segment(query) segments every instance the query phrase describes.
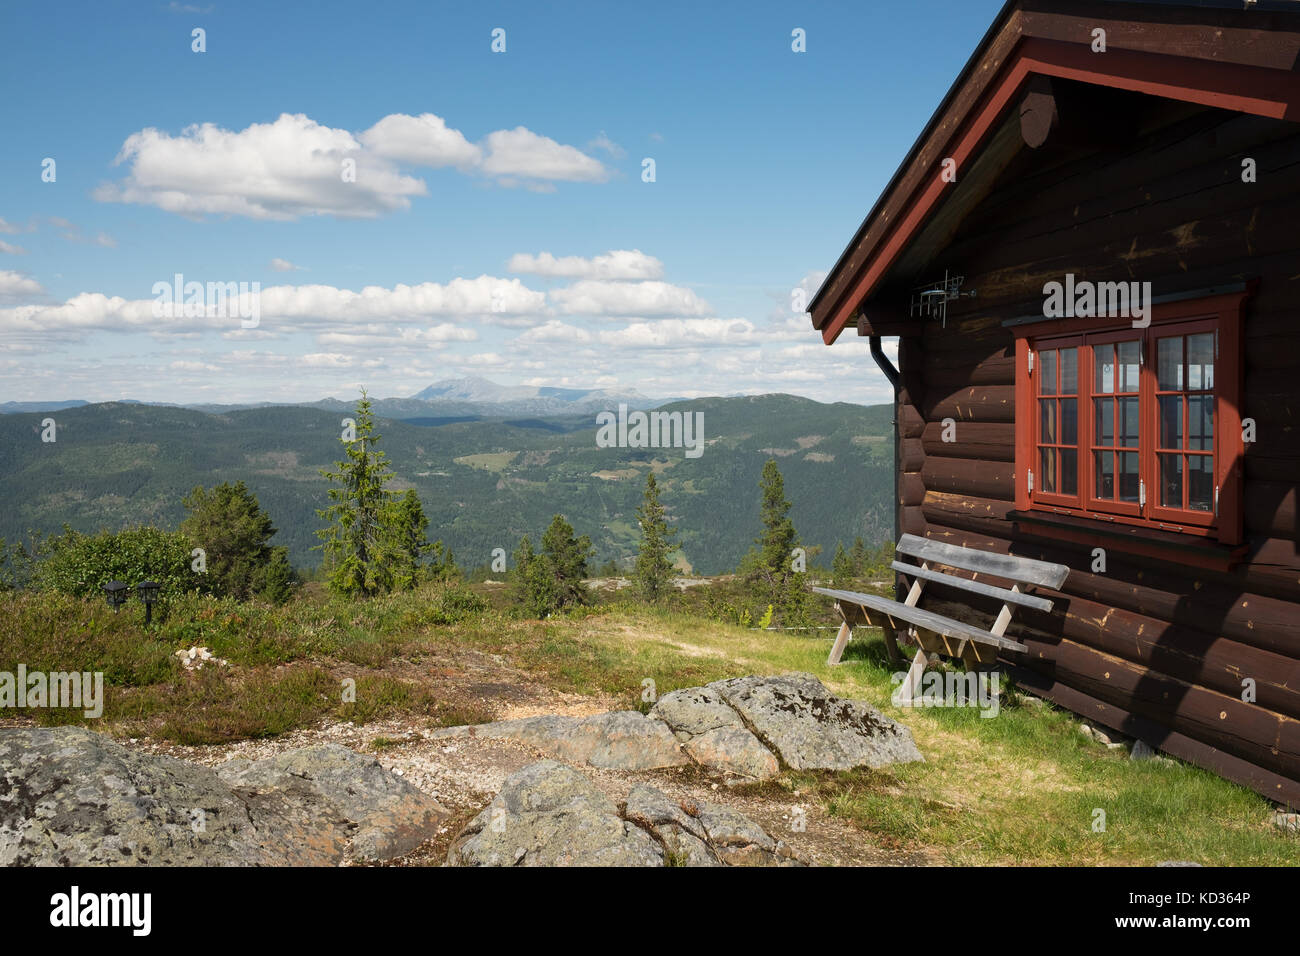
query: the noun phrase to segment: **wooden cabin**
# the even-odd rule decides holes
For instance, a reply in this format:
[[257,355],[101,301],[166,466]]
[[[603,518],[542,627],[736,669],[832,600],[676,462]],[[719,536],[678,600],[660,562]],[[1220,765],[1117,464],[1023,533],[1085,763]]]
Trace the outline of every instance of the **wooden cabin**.
[[[897,532],[1069,565],[1052,611],[1020,614],[1008,633],[1028,648],[1001,658],[1020,685],[1074,712],[1294,807],[1300,806],[1300,151],[1300,4],[1277,2],[1120,2],[1097,0],[1011,0],[1000,14],[811,303],[812,323],[829,345],[845,334],[868,336],[874,358],[896,386]],[[961,591],[938,589],[926,605],[985,628],[995,610]],[[897,370],[883,354],[880,337],[899,337]]]

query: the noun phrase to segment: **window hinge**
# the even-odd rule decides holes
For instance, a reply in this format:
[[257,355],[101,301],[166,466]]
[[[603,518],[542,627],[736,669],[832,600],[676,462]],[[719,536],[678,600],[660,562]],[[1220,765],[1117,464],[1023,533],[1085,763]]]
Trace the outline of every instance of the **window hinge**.
[[1034,366],[1035,354],[1033,350],[1029,350],[1027,354],[1028,360],[1028,367],[1027,371],[1032,374]]
[[1140,507],[1144,507],[1146,503],[1146,495],[1145,482],[1141,479],[1139,482],[1139,503]]
[[1214,489],[1214,497],[1213,512],[1215,517],[1217,517],[1219,513],[1219,487],[1217,484]]
[[1142,367],[1145,365],[1145,339],[1138,340],[1139,348],[1139,366]]
[[1027,471],[1027,490],[1032,493],[1034,489],[1034,474],[1032,470]]

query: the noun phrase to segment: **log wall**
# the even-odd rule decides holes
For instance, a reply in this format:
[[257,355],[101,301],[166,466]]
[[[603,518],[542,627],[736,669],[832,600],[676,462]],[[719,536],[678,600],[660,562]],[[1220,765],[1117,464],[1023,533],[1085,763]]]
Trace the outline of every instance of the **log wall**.
[[[1051,614],[1019,612],[1010,632],[1030,648],[1010,661],[1031,686],[1071,708],[1285,802],[1300,807],[1300,514],[1297,510],[1300,435],[1300,229],[1300,126],[1213,110],[1170,109],[1164,122],[1158,108],[1143,115],[1145,131],[1128,144],[1081,153],[1078,148],[1024,151],[929,266],[934,273],[958,272],[979,296],[952,304],[944,324],[927,320],[900,341],[900,530],[969,546],[1065,563],[1072,569]],[[1246,559],[1230,569],[1200,570],[1176,560],[1131,556],[1109,544],[1107,573],[1091,573],[1091,545],[1072,544],[1013,520],[1014,433],[1015,407],[1014,339],[1003,320],[1041,311],[1043,282],[1070,274],[1096,281],[1154,281],[1155,295],[1259,278],[1260,284],[1246,311],[1243,416],[1256,419],[1259,440],[1244,455]],[[997,607],[972,605],[969,593],[927,588],[926,607],[988,625]],[[1256,160],[1258,182],[1242,183],[1241,164],[1246,156]],[[1256,680],[1257,701],[1242,702],[1242,681]],[[955,441],[943,442],[944,418],[956,420]]]

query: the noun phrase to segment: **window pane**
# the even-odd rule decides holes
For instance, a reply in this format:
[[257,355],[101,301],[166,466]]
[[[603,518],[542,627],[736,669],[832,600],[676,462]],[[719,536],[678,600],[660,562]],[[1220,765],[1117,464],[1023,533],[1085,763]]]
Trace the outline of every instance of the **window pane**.
[[1139,486],[1138,455],[1135,451],[1118,454],[1120,461],[1119,488],[1121,501],[1137,503],[1139,499]]
[[1078,451],[1072,448],[1066,449],[1062,448],[1060,452],[1061,478],[1060,485],[1062,494],[1074,496],[1078,494]]
[[1213,509],[1213,492],[1212,455],[1194,455],[1188,457],[1188,475],[1189,509],[1198,511],[1209,512]]
[[1118,342],[1118,362],[1120,374],[1119,391],[1124,392],[1135,392],[1139,391],[1140,344],[1138,340]]
[[1110,451],[1099,451],[1094,453],[1095,459],[1095,495],[1100,499],[1113,500],[1115,496],[1114,477],[1114,461],[1115,453]]
[[1158,385],[1159,390],[1181,390],[1183,386],[1183,336],[1174,336],[1158,339],[1157,344]]
[[1183,455],[1177,454],[1160,454],[1159,459],[1159,468],[1160,472],[1159,483],[1160,502],[1161,506],[1182,509],[1182,483],[1183,479],[1182,470]]
[[1060,443],[1068,445],[1078,445],[1078,422],[1077,399],[1060,399],[1060,420],[1061,436]]
[[1095,445],[1114,445],[1114,399],[1108,398],[1094,399],[1095,409]]
[[1183,449],[1182,426],[1183,399],[1180,395],[1158,396],[1159,418],[1160,425],[1159,436],[1159,447]]
[[1051,444],[1057,443],[1057,436],[1058,432],[1056,415],[1057,411],[1057,399],[1039,399],[1041,428],[1040,437],[1040,443]]
[[1056,394],[1057,350],[1049,350],[1039,353],[1040,367],[1040,394],[1048,395]]
[[1093,392],[1101,394],[1111,394],[1114,390],[1115,377],[1114,354],[1113,344],[1108,344],[1094,346],[1094,379]]
[[1077,364],[1078,358],[1078,350],[1074,348],[1060,349],[1060,361],[1061,365],[1060,374],[1060,394],[1077,394],[1078,390]]
[[1208,390],[1214,388],[1214,359],[1215,333],[1207,332],[1189,336],[1187,340],[1188,356],[1188,390]]
[[1213,417],[1213,396],[1209,394],[1188,396],[1188,426],[1189,436],[1187,448],[1195,450],[1212,451],[1214,446],[1213,439],[1214,434]]
[[1040,448],[1041,459],[1040,478],[1041,491],[1049,493],[1056,493],[1057,489],[1056,477],[1057,455],[1055,448]]
[[1137,447],[1139,440],[1140,399],[1135,397],[1117,399],[1120,417],[1119,426],[1119,445],[1127,447]]

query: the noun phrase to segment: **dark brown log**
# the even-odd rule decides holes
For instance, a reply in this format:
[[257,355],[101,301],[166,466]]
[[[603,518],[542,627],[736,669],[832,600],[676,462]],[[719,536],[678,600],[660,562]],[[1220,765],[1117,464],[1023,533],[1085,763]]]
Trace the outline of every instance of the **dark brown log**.
[[903,505],[908,507],[921,505],[925,495],[925,486],[921,473],[905,473],[900,475],[899,482],[900,494]]
[[955,420],[950,428],[937,421],[927,424],[922,437],[924,451],[927,456],[974,459],[985,461],[1014,462],[1015,425],[1011,423],[968,422]]
[[1015,386],[977,386],[946,393],[932,388],[927,394],[927,402],[920,408],[926,422],[939,422],[948,417],[960,422],[1011,423],[1014,419]]
[[925,489],[947,493],[969,495],[973,497],[999,499],[1010,501],[1014,498],[1012,475],[1014,470],[1013,464],[1008,462],[988,462],[969,459],[943,458],[927,454],[922,473]]
[[922,503],[922,510],[929,526],[946,526],[976,533],[995,534],[1006,530],[1006,514],[1014,508],[1014,502],[933,491],[928,490]]
[[900,466],[902,472],[919,472],[924,462],[925,453],[922,439],[916,438],[902,439],[901,447]]
[[925,426],[925,420],[917,407],[909,404],[901,404],[899,408],[899,428],[901,437],[905,438],[920,439]]
[[[1297,487],[1294,477],[1292,482],[1247,481],[1244,503],[1245,528],[1250,532],[1268,537],[1300,542],[1300,518],[1297,511]],[[1300,462],[1297,462],[1296,474],[1300,474]]]

